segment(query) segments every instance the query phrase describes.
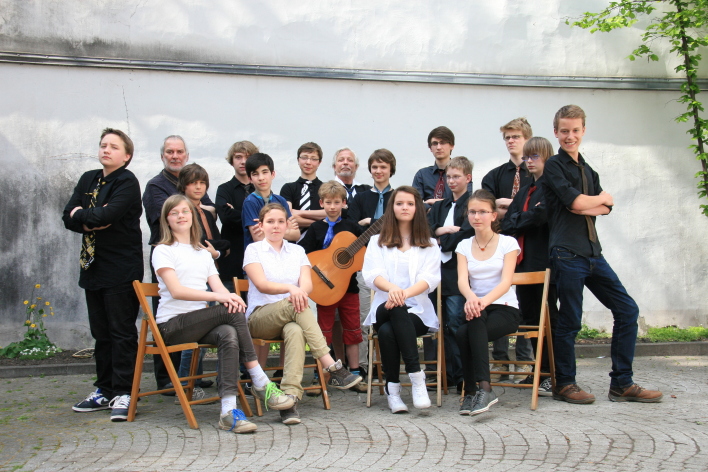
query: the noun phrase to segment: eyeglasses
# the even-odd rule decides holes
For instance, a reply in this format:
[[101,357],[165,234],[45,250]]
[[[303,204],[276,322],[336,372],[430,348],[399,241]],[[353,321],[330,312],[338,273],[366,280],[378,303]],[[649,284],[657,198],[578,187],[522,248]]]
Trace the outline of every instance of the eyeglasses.
[[449,143],[445,141],[431,141],[430,146],[431,147],[443,146],[444,145]]
[[537,154],[535,154],[528,156],[524,156],[522,157],[522,161],[526,162],[531,161],[536,161],[541,157]]
[[469,210],[468,213],[469,216],[474,216],[478,214],[479,214],[480,217],[484,217],[485,214],[490,214],[494,212],[490,211],[481,211]]
[[307,157],[300,156],[298,159],[305,162],[318,162],[321,160],[318,158]]
[[503,139],[506,141],[512,140],[512,139],[516,141],[521,139],[524,136],[520,135],[512,135],[508,136],[504,136]]
[[465,178],[465,175],[446,175],[446,178],[448,181],[461,180]]
[[172,217],[176,217],[180,215],[180,212],[182,215],[186,215],[191,214],[191,210],[190,209],[186,209],[181,212],[174,210],[176,211],[170,211],[168,214],[168,216]]

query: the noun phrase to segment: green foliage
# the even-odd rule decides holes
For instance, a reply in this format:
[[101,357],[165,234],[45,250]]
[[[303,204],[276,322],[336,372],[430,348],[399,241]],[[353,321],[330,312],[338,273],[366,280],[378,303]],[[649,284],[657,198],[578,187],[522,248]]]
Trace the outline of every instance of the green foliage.
[[27,359],[43,359],[54,356],[58,352],[62,351],[50,341],[47,335],[44,323],[44,318],[48,316],[54,316],[54,310],[49,301],[43,301],[42,297],[35,297],[35,290],[40,289],[42,285],[36,284],[29,299],[24,301],[26,316],[25,325],[27,329],[21,341],[12,343],[4,348],[0,349],[0,357]]
[[[652,61],[659,61],[659,56],[651,49],[656,40],[667,40],[671,46],[670,53],[676,54],[683,62],[674,69],[685,77],[685,81],[681,86],[681,95],[678,102],[686,105],[686,112],[675,118],[678,123],[692,122],[692,126],[687,132],[695,143],[689,147],[701,163],[702,170],[696,173],[695,178],[700,179],[697,185],[699,200],[708,197],[708,153],[703,149],[708,137],[708,122],[701,117],[704,107],[697,97],[700,90],[697,84],[697,68],[702,58],[697,48],[708,45],[708,36],[705,31],[708,24],[708,0],[622,0],[611,2],[607,8],[598,13],[586,12],[579,21],[566,20],[566,24],[588,29],[592,32],[610,32],[616,29],[633,26],[640,16],[647,16],[657,11],[660,16],[650,18],[651,22],[646,28],[641,37],[642,44],[633,50],[628,58],[631,62],[642,56]],[[700,207],[703,214],[708,216],[708,205],[702,203]]]
[[582,324],[579,332],[577,336],[578,339],[590,339],[605,338],[609,336],[606,332],[598,330],[593,328],[589,328],[587,324]]
[[670,326],[668,327],[650,327],[648,328],[646,337],[652,342],[690,342],[708,338],[708,328],[699,327],[679,328],[675,326]]

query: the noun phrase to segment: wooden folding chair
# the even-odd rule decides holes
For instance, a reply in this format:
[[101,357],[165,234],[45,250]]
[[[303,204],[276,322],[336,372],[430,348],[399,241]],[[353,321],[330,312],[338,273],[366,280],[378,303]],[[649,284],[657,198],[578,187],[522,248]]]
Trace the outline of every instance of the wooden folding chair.
[[[303,387],[303,391],[320,390],[323,402],[323,407],[327,410],[331,409],[330,401],[327,390],[325,372],[318,358],[315,363],[309,364],[305,364],[303,368],[315,368],[318,374],[320,381],[320,387],[316,386],[311,386]],[[249,288],[249,281],[246,279],[233,278],[235,293],[241,296],[242,292],[247,292]],[[269,340],[258,338],[252,338],[254,346],[264,347],[268,347],[272,344],[281,344],[281,349],[284,345],[284,340],[278,339]],[[256,408],[256,414],[261,417],[263,413],[260,400],[254,396]],[[265,365],[261,365],[264,371],[275,371],[284,369],[283,365],[269,367]],[[272,377],[271,380],[281,380],[283,377]],[[243,383],[251,381],[246,379],[239,382]]]
[[[134,421],[136,415],[139,398],[147,396],[171,392],[175,392],[190,428],[198,430],[198,424],[191,407],[193,405],[213,402],[220,399],[219,396],[192,401],[192,396],[196,380],[208,377],[216,377],[217,373],[195,375],[199,359],[199,348],[215,348],[216,346],[207,344],[189,343],[167,346],[163,340],[152,312],[152,308],[147,298],[158,296],[158,283],[143,283],[137,280],[132,283],[144,313],[141,325],[134,377],[128,416],[128,421]],[[140,384],[143,371],[144,360],[146,354],[160,355],[167,370],[173,387],[154,391],[140,392]],[[193,353],[189,376],[179,378],[169,355],[170,353],[192,349]],[[238,388],[238,394],[243,411],[248,417],[252,416],[252,412],[242,389],[239,383]],[[152,335],[153,341],[146,340],[149,331]],[[181,381],[187,381],[187,385],[183,386]]]
[[[421,365],[425,366],[430,365],[435,365],[435,371],[425,370],[426,374],[426,386],[432,386],[436,387],[437,401],[437,407],[442,406],[442,393],[448,394],[444,344],[444,329],[442,313],[442,303],[441,286],[437,286],[437,300],[436,302],[437,314],[440,326],[438,332],[428,332],[417,339],[430,338],[437,340],[437,351],[436,360],[432,361],[420,361]],[[370,328],[368,336],[369,348],[367,398],[367,407],[371,407],[372,388],[378,386],[380,395],[384,395],[384,388],[386,384],[383,373],[378,335]],[[435,374],[435,381],[428,381],[427,374]],[[377,380],[373,380],[373,373],[375,367],[377,371]],[[401,386],[411,386],[411,382],[402,382]],[[371,299],[373,303],[374,297],[374,292],[372,289]],[[406,374],[402,370],[400,374]]]
[[[545,271],[514,273],[511,285],[526,285],[543,284],[543,292],[539,325],[520,325],[519,329],[524,331],[512,333],[506,336],[520,336],[528,339],[538,338],[534,361],[519,361],[489,360],[490,364],[497,365],[534,365],[532,384],[519,384],[508,382],[492,382],[491,386],[497,386],[519,388],[532,388],[531,410],[536,410],[538,403],[538,391],[541,377],[550,377],[555,390],[555,368],[548,300],[548,295],[550,280],[550,268]],[[541,363],[544,346],[544,339],[548,344],[548,354],[550,373],[541,373]],[[490,374],[506,375],[510,372],[490,370]]]

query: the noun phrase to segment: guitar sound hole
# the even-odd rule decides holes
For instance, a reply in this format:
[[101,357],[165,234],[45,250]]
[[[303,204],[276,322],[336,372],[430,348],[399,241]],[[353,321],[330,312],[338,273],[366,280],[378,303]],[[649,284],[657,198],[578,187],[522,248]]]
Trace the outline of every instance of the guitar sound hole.
[[353,258],[348,254],[344,248],[339,248],[335,253],[333,259],[338,268],[347,268],[353,264]]

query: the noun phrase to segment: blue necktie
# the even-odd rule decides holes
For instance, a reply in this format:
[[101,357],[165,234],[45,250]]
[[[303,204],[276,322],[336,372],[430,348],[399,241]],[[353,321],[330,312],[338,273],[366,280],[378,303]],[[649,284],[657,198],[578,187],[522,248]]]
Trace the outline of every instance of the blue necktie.
[[325,238],[323,245],[323,249],[325,249],[329,247],[333,239],[334,235],[333,229],[334,225],[335,225],[342,220],[341,215],[337,220],[333,222],[329,220],[327,220],[328,225],[329,225]]
[[373,219],[376,220],[380,218],[383,214],[384,210],[384,194],[388,192],[391,188],[390,184],[380,192],[374,186],[372,190],[379,194],[379,198],[376,210]]

